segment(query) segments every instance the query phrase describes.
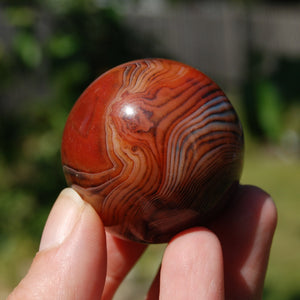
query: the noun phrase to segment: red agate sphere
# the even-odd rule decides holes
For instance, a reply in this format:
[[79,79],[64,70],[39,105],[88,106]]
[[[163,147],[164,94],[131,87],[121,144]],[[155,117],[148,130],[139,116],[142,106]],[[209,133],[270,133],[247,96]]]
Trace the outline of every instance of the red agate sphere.
[[181,63],[164,59],[144,59],[123,64],[108,71],[94,81],[83,93],[75,104],[67,120],[64,131],[61,151],[63,168],[67,183],[95,208],[107,229],[119,237],[145,243],[156,243],[167,242],[177,233],[193,226],[204,225],[219,212],[230,198],[230,191],[238,184],[243,164],[243,131],[236,112],[222,90],[209,78],[198,70]]

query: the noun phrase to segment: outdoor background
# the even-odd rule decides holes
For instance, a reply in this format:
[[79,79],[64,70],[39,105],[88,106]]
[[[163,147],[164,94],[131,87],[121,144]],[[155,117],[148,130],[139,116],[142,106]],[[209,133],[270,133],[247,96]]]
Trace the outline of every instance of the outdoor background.
[[[76,100],[89,83],[106,70],[129,60],[146,57],[162,57],[175,59],[196,67],[211,77],[222,87],[237,109],[244,127],[246,138],[246,154],[242,182],[260,186],[271,194],[278,208],[279,221],[273,244],[265,288],[264,299],[300,300],[300,69],[300,1],[230,1],[130,0],[126,1],[84,0],[30,0],[24,1],[2,0],[0,4],[0,299],[4,298],[25,274],[38,247],[42,229],[52,205],[58,194],[66,186],[63,176],[60,159],[61,136],[68,113]],[[142,299],[158,266],[164,246],[157,245],[150,248],[128,277],[116,299]]]

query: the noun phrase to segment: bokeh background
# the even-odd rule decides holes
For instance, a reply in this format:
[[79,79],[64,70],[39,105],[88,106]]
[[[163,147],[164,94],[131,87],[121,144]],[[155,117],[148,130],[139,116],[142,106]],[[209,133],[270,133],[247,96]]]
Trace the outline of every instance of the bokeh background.
[[[300,1],[246,1],[230,0],[226,1],[134,0],[121,1],[101,0],[26,0],[6,0],[0,2],[0,299],[4,298],[26,272],[37,249],[43,226],[53,203],[61,189],[65,186],[60,159],[60,144],[65,121],[72,106],[86,86],[104,71],[121,63],[134,59],[146,57],[162,57],[175,59],[196,67],[211,77],[222,87],[234,104],[242,120],[246,136],[246,154],[242,182],[258,185],[271,193],[278,208],[279,222],[273,244],[263,299],[300,299],[300,80]],[[116,299],[142,299],[158,266],[164,246],[157,245],[149,249],[127,278]]]

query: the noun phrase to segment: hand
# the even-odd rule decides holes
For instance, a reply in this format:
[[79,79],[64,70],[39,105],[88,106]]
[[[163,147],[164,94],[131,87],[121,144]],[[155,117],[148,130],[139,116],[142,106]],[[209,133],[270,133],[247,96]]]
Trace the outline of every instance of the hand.
[[[266,193],[257,188],[249,186],[241,186],[231,205],[218,220],[212,223],[209,229],[200,227],[187,230],[174,237],[165,250],[160,270],[153,282],[147,296],[147,300],[158,299],[173,299],[260,299],[262,294],[263,286],[272,239],[276,225],[276,209],[272,200]],[[145,245],[124,241],[105,233],[102,222],[92,207],[83,201],[75,191],[69,188],[63,191],[58,198],[48,218],[41,241],[39,251],[36,255],[28,273],[11,294],[8,300],[21,299],[86,299],[101,299],[106,300],[111,299],[121,282],[145,249]]]

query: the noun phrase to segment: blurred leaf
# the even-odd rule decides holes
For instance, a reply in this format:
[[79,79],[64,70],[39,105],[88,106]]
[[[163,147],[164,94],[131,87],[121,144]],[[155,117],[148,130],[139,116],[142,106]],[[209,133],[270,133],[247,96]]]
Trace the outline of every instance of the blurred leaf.
[[278,142],[281,134],[282,128],[282,108],[280,95],[278,90],[271,82],[267,81],[263,81],[258,84],[257,90],[257,94],[258,100],[257,98],[258,112],[258,118],[262,128],[266,136],[270,138],[274,142]]
[[96,6],[96,1],[94,0],[46,0],[45,3],[50,9],[54,11],[58,14],[65,14],[71,11],[76,10],[81,10],[83,14],[85,10],[91,9]]
[[35,21],[35,13],[33,9],[27,6],[9,6],[11,7],[7,7],[4,11],[5,16],[6,15],[8,22],[9,20],[10,25],[14,26],[27,27],[33,25]]
[[[1,221],[0,226],[0,232],[4,232],[12,234],[14,232],[18,231],[22,229],[24,225],[24,221],[28,218],[33,210],[34,200],[30,194],[28,194],[21,190],[11,190],[1,194],[0,209],[0,217]],[[16,216],[18,217],[11,217]]]
[[61,58],[65,58],[72,55],[78,50],[79,46],[78,42],[74,36],[70,35],[61,35],[57,36],[54,36],[49,42],[49,48],[50,52],[54,57]]
[[41,47],[37,40],[35,39],[33,35],[28,33],[23,32],[19,32],[14,38],[14,47],[16,52],[19,56],[24,64],[28,67],[32,68],[36,67],[41,63],[42,55]]
[[1,37],[0,40],[0,62],[4,59],[5,53],[5,48],[4,43],[5,42],[1,41]]

